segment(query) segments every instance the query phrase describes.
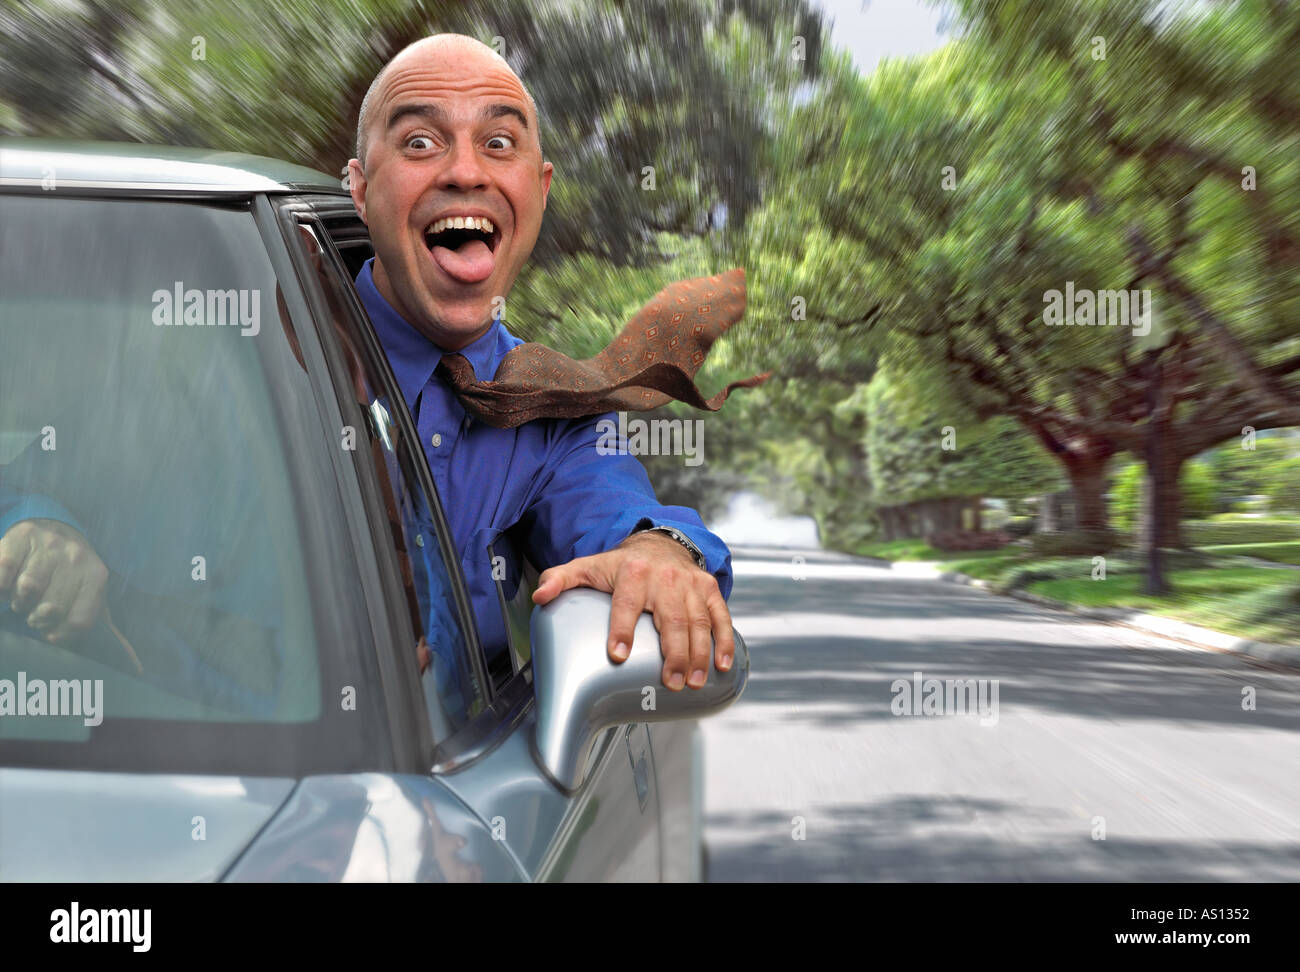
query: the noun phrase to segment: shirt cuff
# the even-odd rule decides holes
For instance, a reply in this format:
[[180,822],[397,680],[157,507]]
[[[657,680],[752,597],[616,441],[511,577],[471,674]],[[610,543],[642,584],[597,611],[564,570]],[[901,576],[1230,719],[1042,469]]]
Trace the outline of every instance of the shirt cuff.
[[33,519],[46,519],[55,520],[66,524],[84,535],[85,531],[72,515],[59,503],[47,497],[36,495],[23,496],[12,506],[5,510],[0,511],[0,536],[4,535],[12,526],[21,521]]

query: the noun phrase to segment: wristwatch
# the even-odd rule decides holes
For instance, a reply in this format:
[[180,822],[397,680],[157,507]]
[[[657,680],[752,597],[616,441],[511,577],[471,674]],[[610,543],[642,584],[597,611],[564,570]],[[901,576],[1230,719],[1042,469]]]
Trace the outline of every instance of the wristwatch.
[[673,528],[665,526],[652,526],[633,531],[633,535],[648,532],[661,532],[670,537],[685,548],[694,558],[698,567],[702,570],[706,570],[706,560],[703,554],[695,544],[681,532]]

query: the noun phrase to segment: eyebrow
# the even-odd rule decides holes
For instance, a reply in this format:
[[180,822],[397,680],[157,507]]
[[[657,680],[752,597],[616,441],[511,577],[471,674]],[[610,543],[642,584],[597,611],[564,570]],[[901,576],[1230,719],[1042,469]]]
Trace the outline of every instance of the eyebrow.
[[[402,120],[410,116],[417,116],[435,123],[446,123],[447,113],[438,105],[431,103],[412,103],[398,106],[389,114],[386,129],[390,131]],[[524,113],[515,106],[504,104],[496,104],[486,107],[480,114],[480,120],[490,120],[498,118],[512,116],[517,119],[527,131],[528,121]]]

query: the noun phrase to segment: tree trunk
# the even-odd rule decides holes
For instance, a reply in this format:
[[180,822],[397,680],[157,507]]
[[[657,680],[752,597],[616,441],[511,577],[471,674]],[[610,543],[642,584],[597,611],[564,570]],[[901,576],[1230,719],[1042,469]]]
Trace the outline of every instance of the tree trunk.
[[1173,449],[1165,448],[1159,454],[1159,475],[1153,476],[1149,468],[1143,478],[1138,529],[1138,536],[1146,538],[1151,527],[1151,517],[1153,506],[1158,507],[1160,514],[1156,519],[1158,530],[1155,543],[1159,548],[1185,548],[1181,527],[1181,469],[1185,460],[1174,453]]
[[[1106,471],[1110,459],[1120,447],[1117,443],[1093,434],[1083,433],[1059,437],[1042,424],[1030,423],[1025,426],[1035,435],[1063,466],[1070,482],[1073,502],[1070,528],[1085,531],[1106,531],[1109,527],[1105,488]],[[1039,532],[1051,532],[1066,528],[1061,521],[1061,508],[1044,496],[1040,509]]]
[[1082,531],[1106,531],[1109,526],[1106,496],[1106,472],[1111,453],[1107,451],[1102,455],[1070,455],[1063,461],[1070,481],[1073,495],[1073,516],[1075,528]]
[[982,532],[983,527],[982,522],[982,497],[977,496],[970,499],[971,525],[971,530],[976,533]]
[[897,510],[892,507],[882,507],[877,509],[877,516],[881,526],[881,537],[883,541],[889,542],[899,538],[899,524],[900,518]]

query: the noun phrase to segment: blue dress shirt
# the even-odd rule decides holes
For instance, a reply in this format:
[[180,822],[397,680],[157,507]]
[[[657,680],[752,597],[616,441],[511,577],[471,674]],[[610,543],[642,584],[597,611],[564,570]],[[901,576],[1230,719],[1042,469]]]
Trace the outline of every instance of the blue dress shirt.
[[[513,597],[524,556],[539,570],[612,549],[638,529],[661,525],[678,529],[699,548],[725,599],[732,588],[730,553],[724,543],[707,529],[694,509],[659,504],[642,464],[633,455],[598,453],[598,421],[616,416],[537,420],[513,429],[496,429],[472,418],[435,370],[444,352],[416,330],[379,294],[372,277],[373,259],[365,263],[355,283],[413,418],[460,557],[482,642],[489,655],[504,649],[508,641],[488,547],[505,560],[504,596]],[[496,321],[486,333],[461,350],[479,380],[491,380],[507,352],[524,342]]]

